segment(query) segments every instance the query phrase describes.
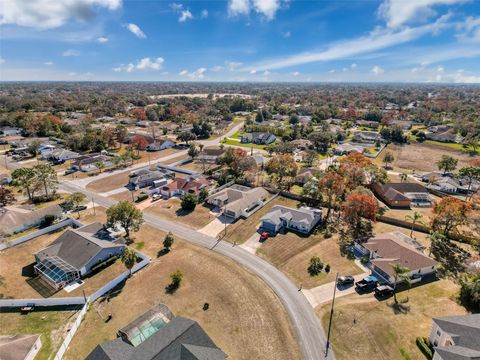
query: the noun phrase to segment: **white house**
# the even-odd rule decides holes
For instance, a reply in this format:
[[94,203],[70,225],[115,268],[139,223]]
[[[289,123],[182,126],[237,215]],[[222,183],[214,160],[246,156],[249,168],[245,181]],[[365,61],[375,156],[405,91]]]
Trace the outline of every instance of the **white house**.
[[307,207],[302,207],[297,209],[278,205],[272,208],[261,220],[261,227],[273,233],[277,233],[286,230],[292,230],[307,234],[316,226],[321,219],[322,211],[319,209]]
[[175,142],[168,140],[158,140],[148,145],[146,148],[147,151],[159,151],[174,147],[176,145]]

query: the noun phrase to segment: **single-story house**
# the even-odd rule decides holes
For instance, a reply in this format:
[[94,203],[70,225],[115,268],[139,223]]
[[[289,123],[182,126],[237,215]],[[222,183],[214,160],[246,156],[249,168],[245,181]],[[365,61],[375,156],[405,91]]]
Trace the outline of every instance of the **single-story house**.
[[41,224],[47,216],[52,216],[55,218],[60,218],[63,213],[62,209],[59,205],[55,204],[38,209],[34,209],[12,206],[8,206],[0,209],[0,234],[7,235],[7,236],[25,231]]
[[368,265],[374,276],[381,280],[380,282],[394,285],[394,276],[393,265],[398,264],[409,269],[407,275],[411,278],[413,282],[419,282],[426,276],[435,275],[437,262],[424,254],[418,250],[421,246],[416,241],[401,233],[397,232],[387,233],[377,235],[364,242],[359,241],[355,242],[354,247],[362,256],[368,257],[369,261]]
[[251,133],[245,133],[241,135],[241,142],[244,143],[251,143],[263,145],[273,143],[276,139],[275,135],[272,134],[267,132],[255,132]]
[[311,123],[312,119],[312,117],[308,115],[300,115],[299,117],[298,115],[299,122],[304,125],[309,125]]
[[306,150],[311,149],[313,145],[311,141],[307,139],[297,139],[290,142],[293,146],[294,145],[297,150]]
[[384,185],[377,183],[372,185],[373,192],[387,205],[392,208],[407,208],[411,206],[426,207],[431,207],[433,202],[426,188],[420,184],[416,183],[389,183]]
[[306,184],[309,180],[316,176],[320,171],[321,173],[321,169],[316,167],[304,167],[306,168],[301,168],[298,172],[296,177],[295,178],[295,182],[302,185]]
[[471,314],[467,315],[451,316],[432,318],[432,326],[429,338],[430,343],[434,348],[434,353],[433,360],[473,360],[480,359],[480,314]]
[[379,122],[366,120],[356,120],[355,124],[359,126],[369,127],[370,128],[377,129],[379,126],[380,125]]
[[357,141],[368,143],[374,143],[381,140],[381,136],[379,132],[373,131],[359,131],[354,134],[354,139]]
[[307,234],[314,228],[321,219],[322,214],[322,210],[308,207],[293,208],[277,205],[272,207],[268,213],[261,218],[261,228],[273,233],[289,230],[296,231]]
[[20,135],[22,131],[22,129],[21,128],[13,127],[9,127],[5,126],[7,127],[0,127],[0,136],[9,136]]
[[78,158],[81,156],[79,153],[71,151],[67,149],[59,148],[58,148],[47,152],[43,153],[43,158],[47,160],[51,161],[55,163],[62,163],[69,160],[73,160]]
[[422,177],[421,176],[422,181],[430,183],[425,186],[429,189],[431,189],[450,194],[461,194],[474,193],[480,189],[480,182],[473,180],[470,185],[468,179],[455,176],[449,173],[445,174],[437,172],[425,173]]
[[108,341],[99,345],[87,356],[85,360],[134,360],[138,359],[147,360],[225,360],[227,356],[213,341],[196,321],[186,318],[173,315],[165,305],[159,304],[142,315],[120,330],[115,340]]
[[[152,186],[156,183],[156,184],[167,185],[167,180],[163,172],[156,170],[143,169],[145,171],[135,173],[135,175],[130,177],[128,186],[136,189],[145,187]],[[159,180],[164,180],[163,182],[159,182]]]
[[198,195],[202,189],[206,187],[208,183],[206,179],[202,178],[198,179],[190,176],[184,179],[180,178],[176,178],[173,182],[167,185],[162,186],[160,190],[160,194],[168,198],[175,196],[182,196],[186,194],[191,194]]
[[219,149],[221,148],[217,149],[203,149],[196,158],[198,161],[207,163],[212,164],[216,163],[219,158],[225,153],[225,149]]
[[345,143],[341,144],[337,144],[334,150],[335,155],[344,155],[352,153],[358,153],[362,154],[365,148],[359,145],[353,145],[348,143]]
[[254,188],[238,185],[234,185],[224,189],[206,198],[206,202],[220,208],[225,216],[232,218],[236,220],[240,217],[244,217],[246,218],[256,209],[263,206],[268,196],[268,192],[264,189],[260,187]]
[[82,155],[75,159],[72,165],[72,167],[84,172],[99,170],[98,169],[95,164],[99,162],[103,163],[105,167],[113,165],[110,157],[106,155],[99,153],[91,153],[93,154]]
[[28,335],[0,336],[0,358],[3,360],[33,360],[42,347],[41,336],[40,334],[34,334],[32,335]]
[[34,267],[36,272],[44,282],[50,285],[56,289],[60,289],[71,282],[79,279],[90,273],[95,266],[112,258],[121,256],[125,248],[125,245],[102,239],[97,234],[103,233],[104,226],[98,222],[75,229],[68,229],[47,247],[34,254],[36,262]]
[[156,140],[156,141],[149,144],[146,148],[147,151],[159,151],[174,147],[177,144],[174,142],[169,140],[163,139],[159,140]]
[[438,141],[443,142],[450,142],[461,143],[464,138],[460,135],[451,127],[447,125],[441,125],[429,127],[425,134],[426,138],[430,140]]

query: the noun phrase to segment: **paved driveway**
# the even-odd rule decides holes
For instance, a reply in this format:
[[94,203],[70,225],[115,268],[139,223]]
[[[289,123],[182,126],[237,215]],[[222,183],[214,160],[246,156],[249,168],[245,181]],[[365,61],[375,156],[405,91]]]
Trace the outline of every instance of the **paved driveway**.
[[233,222],[233,220],[222,215],[219,216],[214,218],[214,220],[212,221],[204,227],[196,231],[212,237],[215,237],[224,230],[226,225],[228,225],[227,226]]

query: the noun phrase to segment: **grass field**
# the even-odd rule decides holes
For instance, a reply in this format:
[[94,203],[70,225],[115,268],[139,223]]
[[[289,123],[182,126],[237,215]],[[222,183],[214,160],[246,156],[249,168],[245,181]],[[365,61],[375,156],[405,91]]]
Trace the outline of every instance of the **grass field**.
[[99,193],[104,192],[110,191],[121,187],[127,185],[129,181],[129,170],[121,173],[116,173],[104,178],[97,180],[95,180],[89,183],[86,188],[89,190],[94,191]]
[[174,197],[167,200],[161,200],[146,209],[147,212],[151,213],[167,220],[182,224],[194,229],[200,229],[210,222],[214,220],[214,216],[209,214],[210,210],[208,207],[198,204],[194,211],[186,212],[181,209],[181,199]]
[[247,143],[242,143],[239,141],[234,140],[230,139],[225,139],[220,142],[227,145],[239,146],[241,147],[252,148],[257,149],[264,150],[266,146],[264,145],[253,144]]
[[[300,354],[293,332],[288,321],[288,317],[276,295],[259,279],[231,261],[208,250],[195,247],[187,243],[176,240],[172,251],[158,259],[130,279],[111,296],[108,301],[98,301],[89,312],[73,340],[67,353],[65,359],[75,359],[84,358],[98,343],[115,338],[118,330],[158,303],[165,303],[177,316],[184,316],[198,321],[203,328],[219,347],[229,355],[229,359],[300,359]],[[178,290],[172,295],[166,294],[165,288],[170,282],[169,274],[178,269],[184,274],[184,280]],[[205,311],[201,308],[206,301],[210,304],[209,310]],[[112,314],[113,318],[106,324],[104,320],[107,314]],[[146,240],[145,249],[149,246]],[[140,234],[135,235],[140,240]]]
[[37,334],[41,335],[42,346],[38,354],[35,358],[37,360],[43,360],[52,359],[66,335],[68,330],[68,323],[75,320],[77,312],[75,308],[64,309],[52,308],[36,308],[34,312],[24,315],[17,312],[0,312],[0,335],[13,335],[20,334],[24,335]]
[[[336,236],[329,239],[324,239],[322,234],[313,234],[308,237],[303,237],[289,232],[284,235],[279,234],[265,241],[257,251],[258,255],[264,258],[286,274],[297,284],[302,284],[303,287],[310,288],[323,284],[334,281],[337,271],[342,275],[356,275],[363,271],[356,266],[354,262],[340,255],[339,248],[337,242]],[[316,276],[310,276],[307,270],[311,256],[319,256],[324,264],[329,264],[331,268],[330,273],[322,272]]]
[[292,207],[296,207],[299,203],[297,201],[289,199],[282,197],[277,197],[269,202],[267,205],[262,208],[246,219],[240,219],[235,222],[227,227],[227,235],[221,239],[228,241],[232,243],[235,242],[239,245],[249,239],[257,230],[258,225],[260,224],[260,220],[272,207],[276,205],[280,205]]
[[[416,337],[429,335],[432,317],[465,314],[465,310],[454,301],[459,287],[449,280],[441,280],[436,282],[420,286],[398,294],[401,305],[401,311],[393,307],[393,298],[379,302],[371,295],[364,295],[360,297],[356,294],[336,299],[331,338],[336,358],[340,360],[361,360],[365,359],[376,360],[390,359],[395,360],[424,360],[425,358],[415,344]],[[331,303],[320,305],[316,310],[325,328],[328,324]]]
[[425,143],[420,143],[414,142],[409,145],[401,145],[389,144],[387,147],[373,162],[379,166],[383,166],[383,159],[386,153],[389,152],[393,155],[395,159],[392,165],[395,171],[411,173],[412,171],[421,172],[439,171],[436,162],[440,160],[443,155],[448,155],[458,159],[457,169],[469,165],[469,163],[474,157],[462,151],[441,145],[424,142]]

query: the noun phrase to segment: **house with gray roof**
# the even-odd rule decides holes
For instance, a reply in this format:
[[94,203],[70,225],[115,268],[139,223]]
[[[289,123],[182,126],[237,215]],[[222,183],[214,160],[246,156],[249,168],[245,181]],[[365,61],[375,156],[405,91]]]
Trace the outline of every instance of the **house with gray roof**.
[[274,142],[276,139],[275,135],[272,134],[267,132],[253,132],[251,133],[246,133],[241,135],[241,142],[244,143],[252,143],[262,145],[270,144]]
[[261,217],[261,228],[272,233],[276,233],[289,230],[306,234],[310,233],[312,230],[318,223],[321,219],[322,211],[319,209],[307,207],[302,207],[297,209],[279,205],[275,205],[265,216]]
[[98,222],[75,229],[68,229],[47,247],[34,254],[36,263],[34,267],[36,272],[44,282],[50,285],[56,289],[60,289],[71,282],[75,281],[88,274],[98,265],[112,258],[121,256],[125,248],[124,244],[117,243],[114,241],[104,240],[102,235],[104,226]]
[[432,319],[432,326],[429,338],[430,343],[434,348],[434,353],[433,360],[476,360],[480,359],[480,314],[471,314],[469,315],[453,316],[441,317]]
[[5,360],[33,360],[42,347],[41,336],[40,334],[34,334],[32,335],[26,335],[0,336],[0,359]]
[[213,341],[196,321],[182,317],[175,317],[165,305],[159,304],[142,315],[119,331],[116,339],[99,345],[87,356],[86,360],[135,360],[139,359],[146,360],[225,360],[227,356]]
[[164,173],[158,170],[143,169],[144,171],[137,173],[130,177],[128,186],[132,188],[137,189],[157,185],[157,187],[162,186],[167,184],[167,180]]
[[39,209],[27,207],[15,206],[8,206],[0,209],[0,238],[2,235],[7,236],[25,231],[40,225],[44,221],[46,217],[51,216],[58,218],[62,217],[63,211],[61,207],[57,204],[53,204]]
[[268,196],[268,192],[264,189],[260,187],[255,188],[251,188],[235,184],[235,185],[221,190],[206,198],[206,202],[217,207],[221,208],[223,215],[235,219],[242,217],[246,218],[263,206]]

